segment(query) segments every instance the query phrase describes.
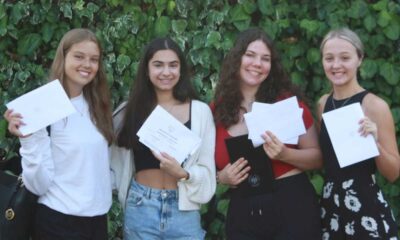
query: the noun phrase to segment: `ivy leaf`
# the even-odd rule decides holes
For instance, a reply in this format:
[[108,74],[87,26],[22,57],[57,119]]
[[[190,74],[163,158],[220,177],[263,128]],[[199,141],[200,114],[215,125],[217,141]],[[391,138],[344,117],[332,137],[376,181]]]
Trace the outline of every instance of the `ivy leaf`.
[[321,196],[322,192],[322,188],[323,188],[324,181],[323,177],[319,174],[314,174],[311,178],[310,180],[313,185],[315,190],[317,194],[317,195]]
[[53,25],[49,24],[50,23],[45,23],[42,28],[41,30],[42,36],[42,40],[46,43],[47,43],[52,39],[54,32]]
[[176,34],[180,34],[184,32],[188,24],[186,20],[180,19],[176,20],[172,20],[172,29]]
[[372,8],[375,10],[379,11],[383,11],[387,9],[388,4],[388,0],[381,0],[376,3],[372,5]]
[[240,31],[244,31],[245,29],[249,28],[251,20],[252,19],[247,19],[249,20],[237,21],[236,21],[233,23],[236,28]]
[[1,119],[0,122],[0,141],[1,139],[2,143],[5,138],[7,130],[7,125],[8,125],[5,119]]
[[219,48],[219,44],[221,40],[221,34],[219,32],[215,31],[212,31],[207,35],[206,40],[206,47],[213,46],[217,48],[217,49]]
[[131,58],[130,60],[129,56],[121,54],[117,58],[117,72],[121,74],[131,62]]
[[4,4],[1,4],[0,7],[0,19],[1,19],[6,16],[6,10]]
[[311,63],[315,63],[320,61],[320,52],[319,50],[315,48],[312,48],[307,51],[307,60]]
[[62,11],[64,16],[66,18],[72,19],[72,9],[71,4],[67,2],[68,3],[61,3],[60,9],[61,13]]
[[304,80],[301,73],[297,71],[293,71],[295,72],[292,72],[290,76],[291,76],[291,80],[295,85],[300,86],[304,85]]
[[271,0],[257,0],[257,4],[261,13],[264,15],[272,15],[274,11],[273,10],[272,4]]
[[348,10],[348,16],[354,19],[356,19],[364,17],[367,12],[368,7],[366,3],[363,1],[353,1],[350,8]]
[[7,32],[8,18],[6,17],[2,17],[4,18],[0,19],[0,36],[5,36]]
[[400,23],[392,23],[383,29],[384,34],[389,38],[389,39],[394,41],[399,39],[400,31],[400,27],[399,25]]
[[363,23],[368,32],[371,32],[376,26],[376,22],[375,18],[371,15],[368,15],[368,16],[364,18]]
[[377,22],[379,26],[384,27],[388,25],[391,20],[391,18],[390,14],[386,11],[382,11],[378,16],[378,22]]
[[360,70],[360,74],[363,79],[369,79],[373,77],[377,73],[378,69],[378,64],[376,61],[369,59],[365,59],[362,64]]
[[160,37],[168,35],[169,32],[171,27],[171,21],[169,17],[165,16],[162,16],[156,20],[154,28],[155,34],[158,37]]
[[250,18],[249,14],[245,11],[243,6],[241,5],[235,5],[230,11],[229,13],[231,18],[231,20],[234,24],[234,22],[245,21],[250,20]]
[[243,5],[243,8],[246,13],[251,14],[256,11],[257,7],[258,6],[254,3],[249,1],[246,1],[240,5]]
[[18,3],[14,5],[13,6],[11,10],[10,19],[10,20],[12,24],[16,25],[22,19],[24,14],[25,14],[25,10],[23,5],[21,4],[23,3]]
[[40,45],[42,41],[41,37],[39,34],[35,33],[31,33],[24,36],[18,42],[18,47],[17,51],[19,55],[31,55]]
[[380,67],[380,75],[384,77],[387,83],[393,86],[397,86],[395,85],[399,82],[400,76],[400,67],[398,66],[396,66],[388,62],[384,62]]

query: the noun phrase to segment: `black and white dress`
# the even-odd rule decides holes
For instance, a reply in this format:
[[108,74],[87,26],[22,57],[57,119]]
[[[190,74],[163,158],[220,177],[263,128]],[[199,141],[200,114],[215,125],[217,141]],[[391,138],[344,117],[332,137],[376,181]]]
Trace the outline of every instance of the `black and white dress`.
[[[323,232],[323,240],[337,240],[346,239],[363,240],[374,239],[397,240],[397,226],[392,212],[379,187],[376,183],[375,178],[376,166],[374,158],[369,159],[340,169],[338,161],[333,149],[324,121],[322,119],[320,135],[320,144],[324,159],[325,181],[321,201],[321,213]],[[357,102],[361,104],[363,99],[368,92],[364,91],[342,100],[334,100],[332,94],[328,98],[324,110],[326,112]]]

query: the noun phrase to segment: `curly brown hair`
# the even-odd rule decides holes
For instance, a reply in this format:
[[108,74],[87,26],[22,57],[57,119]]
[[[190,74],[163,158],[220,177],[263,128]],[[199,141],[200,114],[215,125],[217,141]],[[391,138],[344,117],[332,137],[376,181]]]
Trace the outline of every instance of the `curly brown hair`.
[[216,88],[214,100],[215,106],[214,113],[216,122],[221,123],[225,128],[236,124],[239,120],[239,114],[243,97],[240,87],[240,70],[241,60],[246,51],[249,44],[260,39],[265,44],[271,53],[271,70],[265,81],[262,82],[256,93],[255,100],[259,102],[271,103],[276,102],[278,98],[286,96],[295,95],[301,98],[302,97],[297,87],[293,85],[284,69],[277,51],[270,37],[260,28],[251,28],[240,33],[237,38],[234,45],[225,57],[221,68],[219,81]]

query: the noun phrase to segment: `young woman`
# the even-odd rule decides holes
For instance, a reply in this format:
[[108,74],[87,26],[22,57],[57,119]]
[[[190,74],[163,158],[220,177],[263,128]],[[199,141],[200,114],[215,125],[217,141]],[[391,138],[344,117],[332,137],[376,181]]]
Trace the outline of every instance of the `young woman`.
[[225,140],[247,136],[248,132],[243,116],[247,112],[251,111],[253,102],[273,103],[295,95],[300,96],[290,81],[282,66],[279,56],[270,38],[261,29],[253,28],[240,33],[234,45],[225,58],[222,65],[220,79],[216,89],[214,111],[217,131],[216,142],[216,153],[217,177],[220,183],[232,186],[230,203],[227,216],[226,233],[228,239],[300,239],[317,240],[321,239],[320,216],[317,198],[314,189],[303,170],[318,168],[322,165],[316,130],[313,124],[313,119],[309,110],[303,101],[298,102],[303,111],[303,120],[307,129],[305,134],[300,136],[297,145],[284,145],[273,133],[268,131],[263,135],[265,142],[262,146],[242,151],[251,151],[255,157],[254,161],[271,161],[273,171],[274,187],[272,191],[250,196],[236,193],[242,186],[236,187],[247,179],[251,170],[248,164],[249,159],[240,158],[232,164],[229,159]]
[[27,189],[39,196],[36,214],[36,239],[43,240],[82,239],[107,240],[107,213],[111,205],[111,184],[108,154],[108,147],[113,138],[110,97],[102,61],[102,49],[94,33],[86,29],[73,29],[65,34],[59,44],[50,72],[50,79],[59,79],[77,112],[64,119],[52,124],[50,128],[50,137],[45,128],[27,136],[22,136],[18,129],[23,124],[23,116],[10,110],[6,111],[4,115],[9,122],[8,128],[11,133],[20,137],[22,162],[22,177]]
[[[195,99],[195,93],[191,85],[184,56],[178,45],[169,38],[160,38],[154,40],[145,48],[131,92],[130,96],[125,108],[115,116],[118,135],[117,144],[120,148],[118,153],[126,153],[112,158],[113,166],[116,174],[120,200],[125,207],[124,239],[203,239],[205,234],[201,227],[199,210],[201,204],[209,202],[216,189],[214,154],[215,142],[215,128],[211,112],[207,105]],[[157,154],[139,142],[136,134],[146,119],[158,104],[203,140],[198,150],[185,161],[182,166],[172,157],[164,152]]]
[[[326,35],[321,44],[322,61],[325,73],[331,84],[333,89],[332,93],[323,95],[319,101],[318,114],[321,123],[320,136],[320,142],[325,164],[325,183],[321,202],[322,206],[323,239],[363,239],[397,239],[397,226],[388,204],[376,183],[374,174],[377,170],[390,181],[396,180],[399,175],[400,159],[396,141],[394,122],[389,107],[381,98],[365,90],[359,83],[357,77],[357,72],[362,62],[364,55],[362,42],[354,32],[346,28],[331,31]],[[373,135],[379,150],[379,156],[340,169],[335,153],[324,122],[321,118],[322,113],[337,109],[356,102],[360,103],[366,117],[360,120],[360,127],[359,131],[362,136]]]

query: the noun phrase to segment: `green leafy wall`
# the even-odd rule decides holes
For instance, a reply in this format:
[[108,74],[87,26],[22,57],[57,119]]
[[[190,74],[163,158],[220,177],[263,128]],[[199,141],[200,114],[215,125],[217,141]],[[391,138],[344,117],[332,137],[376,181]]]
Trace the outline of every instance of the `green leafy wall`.
[[[218,80],[218,73],[223,56],[231,47],[237,33],[251,26],[260,26],[273,37],[282,55],[284,64],[293,81],[302,87],[311,102],[315,102],[323,94],[330,90],[328,82],[323,73],[319,50],[319,44],[324,34],[331,28],[345,25],[358,32],[365,45],[366,57],[360,69],[360,81],[363,86],[385,99],[391,107],[395,121],[397,134],[399,134],[400,110],[400,40],[400,5],[399,1],[381,0],[335,0],[317,1],[295,0],[227,0],[223,1],[207,0],[125,0],[68,1],[36,0],[0,1],[0,113],[5,111],[4,103],[44,83],[59,40],[66,31],[75,27],[88,27],[95,31],[102,40],[105,51],[105,62],[113,98],[114,106],[125,99],[133,81],[142,48],[152,37],[168,35],[172,36],[187,53],[187,58],[193,68],[193,83],[204,101],[209,101],[212,97],[214,88]],[[225,195],[225,189],[219,186],[215,201],[202,209],[204,226],[208,229],[208,239],[223,239],[223,223],[228,201]],[[379,181],[393,207],[395,216],[399,219],[400,201],[400,182],[389,184],[380,176]],[[0,119],[0,154],[11,150],[11,157],[18,150],[11,147],[12,137],[6,134],[6,122]],[[120,235],[121,213],[116,203],[110,214],[110,231],[113,238]],[[314,172],[309,174],[318,192],[321,191],[322,179],[319,172]]]

